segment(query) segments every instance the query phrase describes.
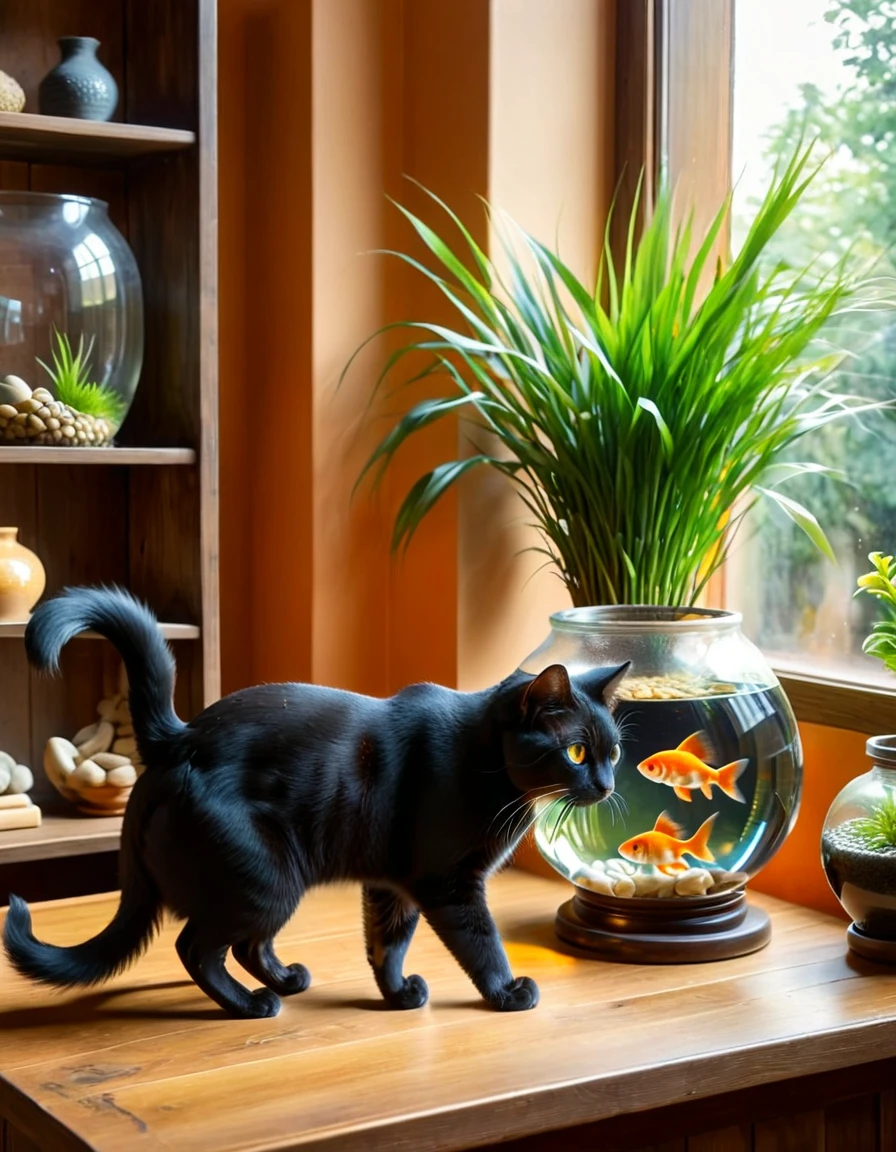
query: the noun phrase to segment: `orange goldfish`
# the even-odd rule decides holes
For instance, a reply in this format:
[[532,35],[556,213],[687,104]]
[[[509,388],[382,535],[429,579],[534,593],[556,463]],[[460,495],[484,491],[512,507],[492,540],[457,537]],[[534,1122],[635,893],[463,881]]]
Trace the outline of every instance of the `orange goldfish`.
[[690,839],[683,839],[683,829],[664,811],[657,819],[653,830],[641,833],[620,845],[618,852],[624,858],[636,864],[652,865],[666,875],[688,870],[689,865],[682,858],[685,853],[705,862],[714,862],[715,858],[707,845],[718,813],[712,814]]
[[691,802],[691,790],[698,789],[708,799],[712,798],[712,785],[717,785],[727,796],[744,803],[745,798],[738,788],[736,782],[749,763],[748,759],[740,759],[717,769],[708,766],[705,762],[709,757],[704,737],[700,732],[687,738],[677,749],[658,752],[647,758],[638,765],[638,771],[648,779],[672,787],[676,796],[683,801]]

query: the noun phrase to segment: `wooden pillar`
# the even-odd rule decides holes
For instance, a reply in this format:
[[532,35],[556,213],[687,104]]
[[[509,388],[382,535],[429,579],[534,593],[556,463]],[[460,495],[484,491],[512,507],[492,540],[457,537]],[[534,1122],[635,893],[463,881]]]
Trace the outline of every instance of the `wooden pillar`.
[[392,518],[410,484],[425,470],[460,451],[457,425],[439,424],[401,452],[377,497],[351,490],[362,462],[409,396],[404,392],[368,410],[373,382],[395,338],[371,344],[337,389],[339,372],[358,344],[381,324],[402,319],[450,317],[450,309],[420,276],[369,251],[389,246],[414,251],[411,231],[385,197],[387,193],[435,223],[434,209],[406,176],[412,176],[447,200],[486,246],[490,240],[478,195],[486,196],[550,243],[557,233],[569,263],[584,275],[593,272],[612,182],[613,0],[455,0],[450,4],[400,0],[222,0],[222,48],[222,289],[228,323],[222,325],[222,532],[226,687],[259,680],[306,678],[379,694],[421,677],[464,687],[480,686],[509,672],[546,632],[548,611],[566,602],[561,584],[516,551],[530,543],[517,498],[491,476],[446,499],[426,521],[403,559],[388,555]]

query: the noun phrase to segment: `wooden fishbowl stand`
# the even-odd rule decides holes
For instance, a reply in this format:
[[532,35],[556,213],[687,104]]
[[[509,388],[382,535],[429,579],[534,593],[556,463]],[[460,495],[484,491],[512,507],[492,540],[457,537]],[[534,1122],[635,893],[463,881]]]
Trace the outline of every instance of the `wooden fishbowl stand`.
[[656,964],[701,962],[729,959],[757,951],[766,946],[771,938],[771,923],[767,912],[748,903],[743,889],[714,896],[675,900],[642,898],[622,901],[578,888],[574,896],[558,909],[555,926],[558,937],[566,943],[612,961]]

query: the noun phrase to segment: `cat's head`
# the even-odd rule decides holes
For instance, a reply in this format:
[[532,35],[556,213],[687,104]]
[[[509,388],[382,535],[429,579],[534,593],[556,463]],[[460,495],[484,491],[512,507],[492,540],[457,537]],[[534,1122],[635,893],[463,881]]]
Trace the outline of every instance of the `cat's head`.
[[504,731],[504,754],[506,770],[513,784],[522,792],[565,789],[570,797],[584,806],[607,798],[614,790],[615,772],[621,754],[619,733],[612,714],[617,687],[631,666],[629,662],[615,667],[597,669],[585,674],[571,677],[563,665],[553,664],[519,688],[516,722]]

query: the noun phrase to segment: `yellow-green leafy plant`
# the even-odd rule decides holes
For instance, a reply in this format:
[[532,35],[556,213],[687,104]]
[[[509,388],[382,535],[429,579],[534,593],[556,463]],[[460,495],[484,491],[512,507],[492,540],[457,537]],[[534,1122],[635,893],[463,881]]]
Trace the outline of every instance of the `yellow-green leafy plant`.
[[856,595],[867,594],[875,597],[881,605],[886,618],[875,622],[871,634],[867,636],[863,644],[863,652],[880,659],[890,671],[896,672],[896,563],[892,556],[886,556],[879,552],[868,554],[874,570],[858,578]]
[[778,489],[790,476],[826,470],[817,462],[792,462],[792,448],[806,433],[826,423],[880,406],[838,389],[830,374],[844,356],[819,339],[827,320],[850,309],[868,306],[878,289],[843,259],[796,268],[769,262],[768,243],[797,205],[816,172],[809,164],[810,147],[802,147],[775,177],[738,254],[725,263],[714,256],[730,221],[731,197],[726,198],[705,235],[695,236],[691,218],[677,225],[670,192],[662,190],[639,236],[637,203],[631,214],[624,253],[617,263],[606,238],[595,285],[581,282],[556,252],[511,223],[500,265],[484,252],[459,218],[434,196],[463,245],[457,253],[422,219],[400,208],[436,262],[436,271],[404,252],[394,253],[437,286],[457,313],[457,327],[416,319],[400,325],[416,337],[389,357],[379,383],[411,352],[430,357],[419,376],[442,375],[445,391],[412,407],[387,434],[366,464],[378,479],[405,441],[436,421],[456,415],[471,417],[473,453],[441,463],[414,483],[397,513],[392,546],[406,545],[437,500],[470,470],[487,466],[509,477],[533,516],[547,557],[557,568],[575,605],[622,603],[692,604],[725,557],[735,531],[758,497],[774,501],[831,558],[831,548],[813,513]]
[[52,354],[53,364],[52,368],[38,357],[37,361],[50,377],[56,399],[73,412],[105,420],[116,428],[124,415],[124,404],[120,396],[113,390],[90,380],[90,356],[95,342],[92,336],[85,349],[83,334],[79,339],[77,353],[73,350],[68,335],[53,329],[56,345]]

